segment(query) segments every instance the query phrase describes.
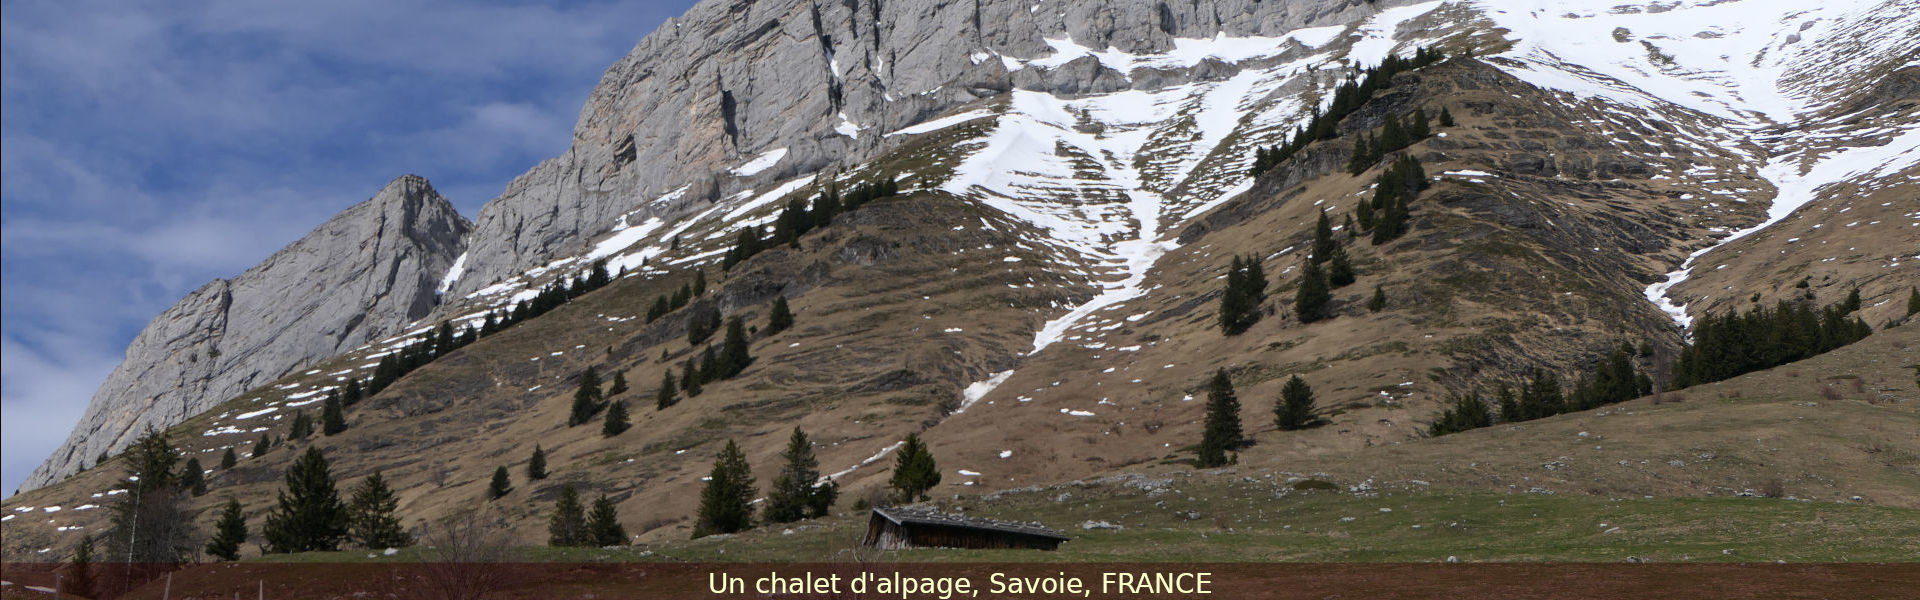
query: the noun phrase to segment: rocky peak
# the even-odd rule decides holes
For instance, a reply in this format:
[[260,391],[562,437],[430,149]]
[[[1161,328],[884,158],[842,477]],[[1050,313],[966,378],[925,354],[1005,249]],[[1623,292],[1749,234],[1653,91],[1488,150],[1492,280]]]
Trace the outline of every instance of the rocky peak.
[[428,315],[438,305],[438,283],[465,248],[471,224],[422,177],[407,174],[392,181],[371,198],[334,216],[307,235],[233,279],[217,279],[196,290],[150,322],[134,339],[124,360],[97,391],[68,440],[25,480],[23,491],[47,485],[93,463],[98,454],[118,452],[149,427],[164,428],[308,364],[398,332],[408,324]]

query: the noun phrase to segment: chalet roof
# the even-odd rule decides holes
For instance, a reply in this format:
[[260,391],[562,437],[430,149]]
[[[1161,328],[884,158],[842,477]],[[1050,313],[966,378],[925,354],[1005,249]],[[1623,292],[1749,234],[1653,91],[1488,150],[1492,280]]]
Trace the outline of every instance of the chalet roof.
[[1072,539],[1048,527],[1036,522],[1019,522],[980,518],[938,512],[932,510],[894,507],[873,509],[873,513],[897,525],[931,525],[986,530],[1064,540]]

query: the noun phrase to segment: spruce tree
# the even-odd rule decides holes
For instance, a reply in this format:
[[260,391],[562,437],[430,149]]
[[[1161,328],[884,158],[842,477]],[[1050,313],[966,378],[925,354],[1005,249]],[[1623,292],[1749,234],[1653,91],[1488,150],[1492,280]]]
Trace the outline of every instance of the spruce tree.
[[546,466],[546,456],[541,445],[536,444],[536,447],[529,459],[526,469],[526,474],[529,481],[541,480],[546,478],[548,474]]
[[1498,414],[1500,421],[1510,423],[1526,420],[1524,412],[1521,407],[1512,387],[1502,384],[1497,392],[1498,404]]
[[624,375],[624,371],[616,370],[605,394],[606,396],[611,397],[623,393],[629,389],[629,387]]
[[220,465],[220,469],[225,470],[230,469],[237,465],[238,458],[233,448],[229,447],[225,451],[222,457]]
[[1238,447],[1243,437],[1240,416],[1240,407],[1230,379],[1222,368],[1216,372],[1208,384],[1208,395],[1202,440],[1199,446],[1198,467],[1205,468],[1222,466],[1228,463],[1227,453]]
[[676,382],[669,367],[663,376],[663,380],[656,394],[656,404],[657,410],[663,410],[671,406],[677,402],[676,391]]
[[352,491],[349,506],[349,540],[358,547],[369,549],[399,548],[411,545],[412,539],[394,513],[397,507],[397,500],[381,473],[377,472],[362,480]]
[[1438,122],[1441,127],[1453,127],[1456,125],[1455,121],[1448,108],[1442,107],[1438,117]]
[[764,520],[770,523],[786,523],[806,518],[823,516],[830,508],[838,487],[831,481],[816,485],[820,475],[810,439],[796,426],[783,455],[783,466],[773,482],[764,508]]
[[270,553],[283,553],[336,550],[342,537],[346,534],[347,510],[338,495],[328,462],[318,448],[310,447],[285,473],[285,489],[280,492],[277,507],[268,514],[263,529]]
[[929,450],[917,433],[910,433],[898,451],[894,470],[889,482],[889,487],[894,490],[896,501],[904,504],[928,498],[927,492],[939,484],[941,477],[934,459]]
[[178,474],[181,489],[188,491],[194,496],[202,496],[207,492],[204,470],[197,457],[191,457]]
[[718,456],[702,491],[701,500],[692,534],[693,538],[743,531],[752,525],[751,501],[755,494],[753,478],[745,456],[734,442],[729,440]]
[[1372,164],[1366,160],[1371,150],[1363,135],[1356,135],[1354,148],[1345,169],[1351,174],[1356,176],[1365,172]]
[[571,405],[568,426],[571,427],[586,423],[599,411],[601,398],[600,381],[596,368],[590,365],[578,378],[578,386]]
[[1381,285],[1376,285],[1376,288],[1367,305],[1370,312],[1379,312],[1385,309],[1387,305],[1387,297]]
[[703,383],[698,369],[694,363],[694,359],[690,357],[687,364],[684,369],[683,383],[689,398],[696,397],[703,392]]
[[1307,261],[1303,269],[1301,282],[1296,292],[1295,311],[1301,323],[1312,323],[1328,317],[1328,309],[1332,299],[1331,288],[1326,272],[1315,262]]
[[580,501],[578,492],[573,483],[564,484],[556,504],[555,511],[549,521],[549,545],[555,547],[573,547],[584,546],[591,542],[587,528],[585,513]]
[[603,422],[602,437],[612,437],[622,434],[631,427],[624,401],[613,401],[609,407]]
[[313,424],[311,419],[306,411],[300,411],[295,414],[292,422],[289,427],[288,439],[303,440],[311,434],[313,430]]
[[1907,302],[1907,307],[1905,316],[1911,316],[1920,312],[1920,287],[1910,288],[1910,295]]
[[1412,141],[1416,142],[1431,136],[1430,122],[1423,108],[1416,108],[1409,129],[1409,134]]
[[252,449],[251,456],[256,457],[261,456],[271,449],[271,445],[270,434],[263,433]]
[[777,296],[773,301],[769,311],[768,322],[765,332],[769,337],[792,327],[794,323],[794,316],[791,312],[785,296]]
[[1324,263],[1331,259],[1337,243],[1333,237],[1330,221],[1323,209],[1317,217],[1312,242],[1310,260],[1315,263]]
[[1332,252],[1332,257],[1329,262],[1328,273],[1328,280],[1331,287],[1335,289],[1354,283],[1356,276],[1344,247],[1336,244]]
[[497,499],[504,496],[512,491],[513,489],[508,471],[505,466],[499,466],[493,474],[489,486],[489,499]]
[[[361,386],[357,378],[350,378],[346,383],[344,392],[342,398],[344,405],[350,407],[356,404],[364,398],[364,394]],[[467,339],[471,339],[470,335]]]
[[1253,310],[1254,302],[1246,290],[1244,266],[1242,258],[1236,255],[1232,259],[1228,270],[1219,308],[1218,321],[1222,331],[1227,335],[1238,335],[1252,324],[1247,322],[1246,315]]
[[720,373],[718,379],[728,379],[736,376],[745,370],[753,360],[750,354],[749,342],[742,319],[738,316],[729,319],[719,358]]
[[175,466],[179,461],[165,433],[149,428],[144,435],[122,454],[122,463],[128,471],[117,487],[125,491],[112,505],[111,530],[104,539],[108,544],[109,556],[135,563],[180,562],[190,557],[196,544],[188,541],[198,538],[187,504],[188,493]]
[[1350,241],[1357,236],[1357,229],[1354,221],[1353,214],[1350,212],[1345,215],[1343,225],[1343,230]]
[[696,297],[704,295],[708,285],[706,277],[703,269],[695,268],[695,277],[690,290],[692,296]]
[[63,591],[74,596],[91,598],[95,595],[93,574],[91,565],[94,561],[94,546],[92,536],[82,535],[80,541],[76,544],[73,558],[68,567],[68,574]]
[[1275,406],[1276,426],[1283,430],[1297,430],[1306,428],[1314,422],[1315,398],[1310,386],[1298,375],[1294,375],[1283,385],[1281,401]]
[[321,417],[323,435],[332,436],[347,430],[347,424],[344,415],[344,411],[340,397],[336,394],[330,394],[324,402]]
[[1431,424],[1428,432],[1430,436],[1440,436],[1488,426],[1492,424],[1492,418],[1489,408],[1476,391],[1463,395],[1454,394],[1451,407],[1444,411],[1440,419]]
[[593,502],[586,525],[587,536],[591,546],[604,547],[625,545],[628,540],[624,527],[619,523],[616,509],[613,502],[603,493]]
[[1376,213],[1376,208],[1371,198],[1361,198],[1356,206],[1354,213],[1359,225],[1362,230],[1371,230],[1375,227]]

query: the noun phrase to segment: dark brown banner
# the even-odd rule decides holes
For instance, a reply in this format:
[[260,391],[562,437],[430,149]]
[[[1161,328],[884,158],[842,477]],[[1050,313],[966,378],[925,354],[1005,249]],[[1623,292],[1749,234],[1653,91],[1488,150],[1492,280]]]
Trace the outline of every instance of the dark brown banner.
[[[708,563],[694,564],[648,563],[390,563],[314,564],[221,563],[162,567],[95,564],[81,584],[92,588],[89,597],[167,600],[385,598],[436,600],[735,598],[943,600],[981,598],[1052,600],[1075,598],[1447,599],[1537,598],[1544,599],[1877,599],[1920,598],[1920,563],[1888,564],[1375,564],[1123,563],[1101,564],[905,563],[827,564]],[[50,591],[73,591],[75,573],[52,564],[7,564],[4,598],[51,598]]]

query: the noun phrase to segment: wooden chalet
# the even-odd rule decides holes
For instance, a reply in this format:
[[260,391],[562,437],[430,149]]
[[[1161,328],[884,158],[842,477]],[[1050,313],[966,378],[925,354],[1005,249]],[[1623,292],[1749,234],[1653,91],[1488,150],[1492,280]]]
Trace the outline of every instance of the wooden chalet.
[[863,544],[883,549],[928,548],[1000,548],[1056,550],[1060,543],[1071,539],[1038,523],[1013,522],[963,516],[922,509],[896,508],[874,508]]

